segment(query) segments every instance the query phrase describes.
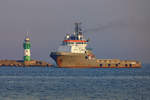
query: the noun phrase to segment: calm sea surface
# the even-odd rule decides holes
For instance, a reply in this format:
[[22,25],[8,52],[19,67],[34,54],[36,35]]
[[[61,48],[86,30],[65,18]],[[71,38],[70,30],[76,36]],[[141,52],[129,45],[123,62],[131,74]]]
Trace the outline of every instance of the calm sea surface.
[[82,69],[78,69],[56,68],[54,67],[50,68],[34,67],[30,68],[16,67],[0,67],[0,100],[150,100],[150,64],[145,64],[144,63],[143,68],[135,69]]

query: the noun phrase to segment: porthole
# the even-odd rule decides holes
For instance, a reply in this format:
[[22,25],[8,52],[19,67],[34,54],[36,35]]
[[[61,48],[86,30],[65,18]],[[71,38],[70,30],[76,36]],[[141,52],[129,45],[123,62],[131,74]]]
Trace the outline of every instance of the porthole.
[[102,65],[104,64],[100,64],[100,67],[104,66]]

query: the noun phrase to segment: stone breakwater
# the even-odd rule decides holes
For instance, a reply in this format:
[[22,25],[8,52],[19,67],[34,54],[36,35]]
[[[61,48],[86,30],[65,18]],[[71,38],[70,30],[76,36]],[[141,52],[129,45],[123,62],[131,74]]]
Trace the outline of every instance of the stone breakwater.
[[0,60],[0,66],[9,66],[22,67],[32,67],[36,66],[43,67],[49,67],[53,65],[51,64],[50,64],[44,61],[34,60],[29,61],[15,60]]

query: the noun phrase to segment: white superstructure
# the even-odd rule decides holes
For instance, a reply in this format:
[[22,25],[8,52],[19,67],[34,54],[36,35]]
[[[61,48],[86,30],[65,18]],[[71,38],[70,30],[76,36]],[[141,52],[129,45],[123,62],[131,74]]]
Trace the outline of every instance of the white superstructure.
[[72,34],[68,34],[66,35],[64,40],[63,40],[61,45],[58,49],[59,52],[64,52],[79,53],[85,53],[86,52],[86,48],[88,43],[88,41],[84,39],[82,32],[82,31],[79,26],[81,24],[79,23],[75,23],[75,32]]

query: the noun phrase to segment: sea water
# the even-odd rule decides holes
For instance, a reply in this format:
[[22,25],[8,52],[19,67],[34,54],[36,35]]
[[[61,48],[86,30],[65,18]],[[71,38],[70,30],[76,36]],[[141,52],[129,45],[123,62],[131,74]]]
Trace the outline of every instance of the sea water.
[[0,67],[0,100],[150,100],[150,64],[143,64],[142,68],[131,68],[127,69],[123,68],[117,69],[94,68],[80,69],[73,69],[50,67]]

